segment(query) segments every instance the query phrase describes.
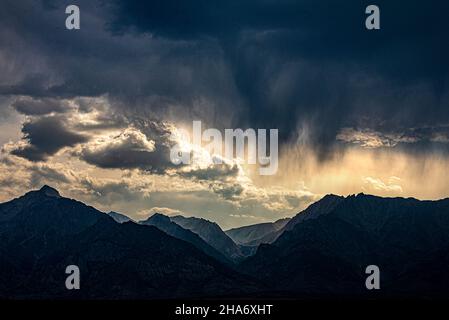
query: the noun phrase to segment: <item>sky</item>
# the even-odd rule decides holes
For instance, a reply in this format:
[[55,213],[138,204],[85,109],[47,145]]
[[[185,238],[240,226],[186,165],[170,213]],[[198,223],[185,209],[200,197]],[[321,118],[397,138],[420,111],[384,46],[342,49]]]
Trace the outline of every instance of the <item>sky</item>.
[[[0,15],[0,201],[6,201],[45,184],[55,187],[65,196],[77,199],[104,211],[118,211],[140,221],[155,212],[202,217],[216,222],[225,229],[292,216],[326,194],[350,195],[362,192],[381,196],[437,199],[449,197],[449,50],[447,17],[449,5],[448,1],[333,1],[329,0],[165,1],[84,0],[80,1],[32,0],[3,0]],[[237,159],[227,159],[216,165],[202,148],[194,151],[200,162],[177,166],[170,161],[170,150],[174,143],[185,143],[179,135],[181,129],[191,131],[192,121],[201,121],[204,128],[279,129],[279,166],[275,175],[259,176],[256,166]],[[80,9],[80,30],[67,30],[65,7],[75,3]],[[380,8],[380,30],[367,30],[365,8],[374,3]]]

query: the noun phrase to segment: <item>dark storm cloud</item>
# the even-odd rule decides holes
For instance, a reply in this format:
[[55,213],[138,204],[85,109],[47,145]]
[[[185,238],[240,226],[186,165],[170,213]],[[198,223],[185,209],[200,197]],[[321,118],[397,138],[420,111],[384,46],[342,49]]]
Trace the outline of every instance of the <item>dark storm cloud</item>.
[[[438,0],[430,4],[421,0],[408,1],[405,5],[402,1],[379,0],[374,3],[381,8],[381,22],[382,30],[377,32],[367,32],[364,25],[365,19],[365,8],[372,2],[355,0],[343,1],[323,0],[319,1],[303,0],[298,1],[284,0],[214,1],[201,0],[191,1],[166,0],[162,1],[116,1],[113,19],[109,28],[123,32],[133,30],[152,33],[158,36],[179,39],[199,39],[209,37],[220,39],[225,46],[235,47],[226,40],[235,41],[244,31],[262,31],[258,37],[252,39],[253,45],[261,44],[271,49],[273,53],[284,58],[295,58],[299,56],[323,61],[327,60],[366,61],[376,58],[370,66],[383,67],[385,71],[394,65],[396,69],[389,71],[401,77],[407,77],[397,68],[404,67],[407,74],[422,73],[428,75],[432,73],[446,75],[448,70],[441,70],[441,63],[445,62],[448,45],[445,39],[447,32],[446,18],[449,7],[448,1]],[[384,50],[388,48],[396,50],[396,54],[404,54],[407,59],[394,60],[399,57]],[[418,66],[408,69],[419,56],[422,60]]]
[[64,113],[69,111],[70,107],[68,103],[57,99],[53,99],[49,98],[43,99],[19,98],[11,105],[17,111],[25,115],[33,115],[31,116],[46,115],[52,113]]
[[48,90],[48,80],[45,75],[41,74],[32,74],[30,75],[26,74],[23,78],[12,84],[8,84],[0,85],[0,94],[11,95],[24,95],[37,97],[48,96],[47,88]]
[[170,138],[170,132],[165,128],[163,124],[152,121],[140,120],[142,121],[135,120],[136,127],[126,129],[119,134],[108,141],[104,141],[99,145],[88,145],[83,148],[79,155],[82,160],[102,168],[138,169],[155,173],[165,173],[166,169],[178,167],[171,162],[170,155],[170,148],[174,143]]
[[76,145],[76,144],[86,142],[89,138],[74,132],[70,131],[62,118],[58,116],[48,116],[26,122],[22,127],[22,131],[24,135],[24,140],[28,142],[26,145],[12,151],[12,154],[25,158],[31,161],[43,161],[63,148]]
[[[111,24],[111,12],[109,3],[98,1],[77,1],[81,9],[82,23],[80,31],[70,32],[64,28],[65,12],[65,2],[53,1],[51,6],[42,6],[40,1],[27,1],[19,2],[8,1],[5,11],[0,12],[0,26],[6,37],[0,38],[1,48],[10,61],[0,59],[0,67],[4,64],[6,70],[15,65],[14,76],[5,77],[4,82],[0,73],[0,95],[28,95],[40,97],[71,98],[81,96],[95,96],[106,95],[114,108],[119,112],[131,117],[136,115],[155,118],[177,120],[188,117],[205,120],[205,116],[219,123],[240,108],[242,103],[234,84],[232,74],[222,56],[223,52],[218,42],[212,39],[206,40],[179,41],[168,39],[157,39],[150,36],[131,33],[115,35],[105,29]],[[20,20],[10,18],[14,15],[22,16]],[[225,116],[221,110],[225,109],[229,110]],[[47,40],[50,34],[52,41]]]
[[87,149],[81,153],[81,159],[89,163],[102,168],[115,169],[139,169],[156,173],[164,173],[166,169],[174,166],[170,161],[170,148],[163,146],[158,146],[152,151],[141,149],[136,145],[128,141],[124,141],[123,143],[113,146],[109,146],[95,151]]
[[[234,76],[233,80],[238,92],[245,104],[245,112],[239,114],[237,125],[280,128],[280,139],[292,138],[298,126],[298,120],[310,122],[314,130],[311,143],[322,145],[333,142],[340,127],[346,123],[358,121],[363,117],[377,117],[387,120],[392,128],[399,123],[405,126],[413,126],[420,121],[436,122],[449,120],[448,99],[443,97],[448,91],[447,82],[449,65],[446,58],[449,54],[447,18],[449,7],[448,1],[437,1],[430,3],[423,1],[375,1],[381,9],[381,31],[369,32],[364,27],[365,7],[372,2],[362,1],[229,1],[224,2],[204,1],[181,2],[171,0],[151,2],[131,1],[117,2],[116,14],[112,29],[124,32],[131,30],[151,33],[157,36],[186,40],[217,39],[223,49],[226,60]],[[424,96],[416,102],[408,97]]]
[[10,61],[0,61],[0,66],[13,65],[14,76],[0,79],[0,94],[64,97],[108,95],[116,109],[132,119],[135,115],[198,120],[205,118],[218,128],[223,125],[246,128],[279,128],[280,142],[295,141],[305,122],[309,129],[308,142],[324,154],[334,143],[342,127],[361,126],[372,128],[381,122],[386,132],[397,127],[412,128],[449,123],[449,105],[447,19],[448,1],[437,0],[430,3],[420,0],[403,2],[380,0],[375,2],[381,8],[381,31],[367,31],[364,26],[366,1],[234,1],[167,1],[78,1],[81,11],[81,30],[73,32],[64,29],[64,1],[6,1],[0,14],[1,50]]

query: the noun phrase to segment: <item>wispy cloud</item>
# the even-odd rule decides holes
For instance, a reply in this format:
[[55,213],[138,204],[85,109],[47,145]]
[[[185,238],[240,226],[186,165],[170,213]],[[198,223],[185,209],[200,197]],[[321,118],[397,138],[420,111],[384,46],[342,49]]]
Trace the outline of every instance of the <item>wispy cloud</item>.
[[449,125],[442,125],[440,126],[429,126],[416,128],[412,128],[401,131],[383,132],[378,131],[367,128],[368,129],[364,129],[342,128],[336,137],[337,140],[347,143],[358,145],[365,148],[379,148],[383,147],[388,148],[394,147],[401,143],[410,144],[420,142],[434,142],[449,143]]
[[400,184],[401,183],[401,179],[397,177],[390,177],[387,182],[385,182],[378,178],[368,177],[363,177],[364,186],[362,187],[364,191],[370,193],[387,192],[387,194],[399,194],[403,193],[403,189]]

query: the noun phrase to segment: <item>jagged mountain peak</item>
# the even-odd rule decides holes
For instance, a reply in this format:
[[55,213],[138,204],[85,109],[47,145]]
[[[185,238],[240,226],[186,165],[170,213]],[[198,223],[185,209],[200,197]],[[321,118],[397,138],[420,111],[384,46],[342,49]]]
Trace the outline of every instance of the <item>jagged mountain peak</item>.
[[245,243],[245,245],[254,246],[264,243],[272,243],[281,236],[284,232],[292,229],[299,223],[305,220],[309,219],[313,219],[318,217],[322,215],[326,215],[347,198],[333,194],[328,194],[316,202],[313,203],[308,207],[304,210],[300,212],[295,216],[290,219],[282,221],[280,222],[281,227],[275,229],[267,233],[263,236]]
[[27,199],[28,201],[33,200],[39,200],[43,198],[41,197],[48,198],[64,198],[60,195],[59,191],[54,188],[47,185],[43,185],[40,189],[27,192],[27,193],[20,197],[11,201],[14,201],[20,199]]
[[45,185],[40,188],[42,189],[39,189],[39,193],[43,194],[50,197],[57,197],[57,198],[61,197],[60,193],[54,188],[47,185]]
[[[242,290],[242,283],[248,283],[248,290],[252,290],[253,283],[231,269],[224,257],[219,261],[220,255],[204,242],[195,246],[202,240],[191,232],[183,230],[191,235],[193,240],[189,243],[169,235],[157,228],[129,222],[121,224],[116,223],[104,213],[75,200],[64,198],[54,198],[56,194],[54,189],[46,187],[41,190],[32,191],[21,197],[5,203],[0,203],[0,253],[0,299],[15,297],[19,298],[30,297],[51,298],[136,299],[202,296],[216,295],[225,295]],[[85,273],[89,290],[79,290],[79,294],[75,295],[64,287],[64,270],[68,264],[79,265]]]
[[155,221],[155,220],[159,221],[163,221],[167,223],[171,222],[170,217],[167,216],[163,214],[157,212],[150,216],[145,220],[143,221]]

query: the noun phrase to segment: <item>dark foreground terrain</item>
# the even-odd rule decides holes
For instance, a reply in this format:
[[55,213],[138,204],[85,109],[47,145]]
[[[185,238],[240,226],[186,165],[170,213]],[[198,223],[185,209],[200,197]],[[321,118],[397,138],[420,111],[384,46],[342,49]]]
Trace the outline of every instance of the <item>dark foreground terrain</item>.
[[[347,197],[328,195],[291,219],[283,221],[278,227],[264,225],[232,231],[231,236],[240,237],[242,243],[235,243],[215,224],[197,219],[170,218],[159,215],[139,224],[122,218],[118,223],[110,216],[80,202],[62,197],[55,189],[45,186],[21,197],[0,205],[0,298],[7,299],[31,298],[36,299],[60,298],[107,299],[149,299],[222,297],[249,298],[330,298],[335,297],[362,298],[444,298],[449,296],[449,200],[431,201],[397,198],[383,198],[361,194]],[[81,273],[81,290],[67,290],[65,268],[69,265],[77,265]],[[368,265],[377,265],[380,270],[380,290],[367,290],[365,286],[366,275],[365,270]],[[247,250],[253,234],[261,244]],[[265,235],[268,240],[260,241]]]

